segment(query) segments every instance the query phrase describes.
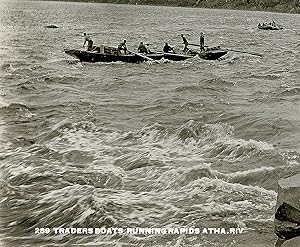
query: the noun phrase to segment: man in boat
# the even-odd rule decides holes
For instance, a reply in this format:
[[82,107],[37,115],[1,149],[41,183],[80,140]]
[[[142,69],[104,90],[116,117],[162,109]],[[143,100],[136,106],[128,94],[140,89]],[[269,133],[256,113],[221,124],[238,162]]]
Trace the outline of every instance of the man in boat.
[[124,52],[125,55],[127,52],[126,40],[125,40],[119,44],[118,47],[118,51],[120,54],[122,49]]
[[187,52],[188,50],[188,46],[189,44],[187,40],[182,33],[181,36],[183,41],[184,47],[183,52]]
[[152,53],[151,49],[149,48],[150,44],[146,44],[147,53],[149,54]]
[[143,53],[147,54],[148,52],[147,48],[146,47],[143,43],[144,42],[140,42],[140,44],[138,48],[138,51],[139,53]]
[[90,36],[85,33],[82,35],[84,36],[84,40],[83,47],[84,47],[87,41],[88,46],[87,44],[87,49],[88,51],[92,51],[93,49],[93,41]]
[[273,19],[272,22],[272,26],[276,27],[277,25]]
[[163,48],[163,52],[167,53],[174,52],[172,47],[167,44],[169,43],[165,43],[164,47]]
[[200,50],[201,52],[205,50],[204,45],[204,35],[201,31],[200,36]]

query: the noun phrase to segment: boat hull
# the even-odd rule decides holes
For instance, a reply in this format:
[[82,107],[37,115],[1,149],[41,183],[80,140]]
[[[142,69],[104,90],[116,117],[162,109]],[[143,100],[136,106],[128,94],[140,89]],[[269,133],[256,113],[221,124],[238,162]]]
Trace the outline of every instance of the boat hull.
[[173,53],[163,53],[163,57],[166,59],[174,61],[181,61],[195,57],[192,55],[181,54]]
[[207,50],[203,52],[186,55],[188,54],[166,53],[153,53],[144,55],[136,53],[134,54],[122,54],[118,55],[111,53],[103,53],[91,51],[86,51],[73,49],[69,49],[64,51],[65,53],[75,58],[80,60],[82,62],[89,62],[93,63],[98,62],[118,62],[118,61],[130,63],[138,63],[143,62],[149,60],[159,60],[163,58],[173,61],[181,61],[195,57],[197,54],[200,58],[208,60],[216,60],[228,53],[226,50]]
[[224,50],[213,50],[211,51],[207,51],[201,52],[198,54],[200,58],[207,60],[216,60],[220,58],[228,53],[228,51]]
[[73,57],[78,59],[82,62],[93,62],[91,63],[100,62],[116,62],[118,61],[132,63],[136,63],[143,62],[145,59],[141,57],[131,54],[125,55],[121,55],[107,54],[94,52],[72,49],[74,50],[65,50],[65,53]]
[[266,30],[281,30],[284,28],[280,26],[274,26],[268,25],[270,26],[258,26],[259,29]]
[[104,53],[95,52],[72,49],[70,50],[65,50],[65,53],[73,57],[78,59],[82,62],[93,62],[91,63],[100,62],[116,62],[118,61],[130,63],[138,63],[143,62],[149,60],[159,60],[163,58],[174,61],[180,61],[185,60],[191,58],[193,58],[193,56],[181,54],[169,53],[160,53],[146,54],[146,56],[141,54],[139,55],[138,53],[132,54],[124,54],[120,55]]

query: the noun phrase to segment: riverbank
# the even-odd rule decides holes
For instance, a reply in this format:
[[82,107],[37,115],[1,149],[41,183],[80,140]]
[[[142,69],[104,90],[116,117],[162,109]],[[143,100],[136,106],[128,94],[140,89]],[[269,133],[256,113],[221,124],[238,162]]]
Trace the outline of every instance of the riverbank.
[[92,2],[107,3],[122,4],[145,5],[154,5],[186,7],[212,8],[225,9],[236,9],[254,11],[268,11],[272,12],[293,13],[300,13],[300,0],[282,0],[284,1],[276,0],[179,0],[118,0],[68,0],[75,2]]

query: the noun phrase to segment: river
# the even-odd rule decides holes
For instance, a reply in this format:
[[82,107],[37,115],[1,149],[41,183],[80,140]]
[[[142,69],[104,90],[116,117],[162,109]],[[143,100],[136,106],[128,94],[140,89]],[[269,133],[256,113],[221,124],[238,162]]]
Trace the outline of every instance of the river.
[[[210,246],[235,247],[272,247],[276,240],[273,225],[278,179],[299,173],[300,137],[300,58],[300,15],[262,12],[90,3],[19,1],[0,0],[0,165],[1,169],[0,236],[2,246],[71,246],[206,247]],[[113,63],[81,63],[64,53],[64,48],[81,48],[83,43],[82,32],[90,34],[96,45],[102,44],[116,46],[125,38],[130,49],[135,51],[140,41],[150,44],[151,50],[161,50],[165,41],[178,49],[184,48],[179,34],[184,34],[191,43],[198,43],[200,32],[204,32],[207,45],[263,54],[263,57],[232,51],[218,61],[207,61],[197,57],[182,62],[162,61],[158,63],[147,62],[139,64]],[[201,233],[138,234],[119,232],[94,232],[99,229],[200,229]],[[257,23],[272,20],[284,26],[281,31],[264,31],[257,28]],[[241,233],[233,234],[207,233],[202,230],[207,228],[220,229],[244,229]],[[48,25],[56,25],[60,28],[44,28]],[[72,228],[78,228],[75,233],[66,232]],[[92,232],[79,232],[85,228],[90,228]]]

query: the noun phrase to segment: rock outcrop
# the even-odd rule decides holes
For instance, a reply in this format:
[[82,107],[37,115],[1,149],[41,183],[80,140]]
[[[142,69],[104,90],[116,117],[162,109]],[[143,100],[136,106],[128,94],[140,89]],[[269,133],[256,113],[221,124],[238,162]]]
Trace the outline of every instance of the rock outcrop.
[[274,224],[275,224],[274,230],[276,235],[278,236],[278,240],[275,247],[284,246],[293,246],[288,244],[292,243],[298,240],[299,242],[300,230],[300,174],[284,179],[280,179],[278,183],[279,187],[278,190],[278,195],[276,209]]

